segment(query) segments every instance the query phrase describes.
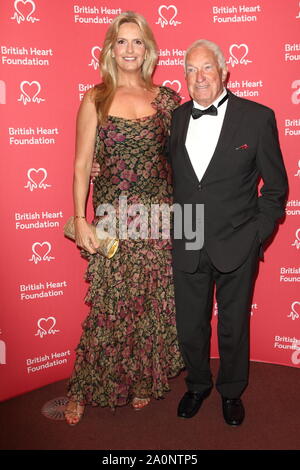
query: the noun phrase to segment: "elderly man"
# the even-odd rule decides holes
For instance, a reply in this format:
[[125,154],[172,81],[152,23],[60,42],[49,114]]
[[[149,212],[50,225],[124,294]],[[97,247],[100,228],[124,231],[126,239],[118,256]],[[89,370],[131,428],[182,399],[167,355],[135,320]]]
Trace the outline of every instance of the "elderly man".
[[[207,40],[199,40],[192,44],[186,52],[185,73],[189,93],[192,99],[175,110],[172,122],[169,145],[169,157],[173,168],[174,202],[182,208],[192,207],[193,220],[185,219],[185,228],[189,225],[188,236],[174,237],[173,256],[177,326],[180,346],[187,370],[186,384],[188,390],[179,403],[178,417],[191,418],[198,412],[204,399],[209,395],[213,385],[209,362],[210,352],[211,316],[214,285],[218,307],[218,340],[220,363],[216,387],[221,396],[224,419],[230,425],[237,426],[243,422],[245,411],[240,397],[248,384],[249,354],[249,321],[253,287],[259,259],[262,255],[265,242],[274,232],[277,220],[283,216],[287,186],[287,179],[278,140],[275,118],[272,110],[260,104],[237,97],[225,88],[227,70],[224,56],[217,45]],[[203,227],[204,241],[193,246],[190,238],[191,226],[198,235]],[[204,219],[198,216],[196,209],[201,205],[204,209]],[[263,181],[259,196],[257,187],[260,176]]]

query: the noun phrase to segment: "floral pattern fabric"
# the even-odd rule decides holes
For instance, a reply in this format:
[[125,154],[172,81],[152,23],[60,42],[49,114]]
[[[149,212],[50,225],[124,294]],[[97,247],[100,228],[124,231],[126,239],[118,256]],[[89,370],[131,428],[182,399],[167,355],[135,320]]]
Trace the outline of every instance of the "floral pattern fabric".
[[[83,324],[83,332],[77,349],[74,369],[68,385],[68,397],[85,404],[115,407],[127,404],[134,396],[161,398],[170,390],[168,379],[177,375],[184,366],[178,347],[175,319],[175,308],[171,261],[171,240],[163,235],[163,228],[159,227],[159,238],[129,239],[120,239],[118,252],[109,260],[98,254],[90,255],[82,249],[82,253],[89,261],[86,277],[90,284],[85,301],[92,307]],[[100,175],[94,180],[93,203],[96,214],[99,204],[109,203],[114,207],[116,215],[120,214],[120,200],[126,196],[127,205],[142,204],[150,210],[151,204],[172,204],[171,170],[169,164],[163,154],[170,125],[172,110],[178,106],[180,99],[177,93],[166,87],[160,87],[159,92],[152,104],[155,111],[154,115],[132,120],[110,116],[106,124],[98,127],[95,149],[95,156],[100,165]],[[136,216],[128,217],[127,223],[134,221]],[[101,216],[95,216],[94,223],[99,222]]]

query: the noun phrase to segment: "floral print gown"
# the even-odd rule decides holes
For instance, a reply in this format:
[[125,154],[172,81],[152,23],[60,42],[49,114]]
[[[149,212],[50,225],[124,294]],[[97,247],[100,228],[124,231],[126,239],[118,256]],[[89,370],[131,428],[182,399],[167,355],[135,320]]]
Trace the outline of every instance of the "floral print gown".
[[[86,299],[92,309],[82,325],[83,331],[77,350],[74,369],[68,385],[68,398],[86,404],[115,407],[127,404],[134,397],[145,397],[162,398],[169,389],[168,378],[175,377],[184,366],[178,347],[175,320],[175,308],[172,275],[170,238],[163,237],[161,228],[157,239],[120,239],[118,252],[109,260],[98,254],[90,255],[86,252],[81,252],[89,261],[86,277],[90,284]],[[149,209],[152,204],[172,204],[171,170],[163,153],[169,128],[172,110],[178,106],[180,99],[176,92],[166,87],[160,87],[159,92],[152,104],[155,114],[143,118],[131,119],[109,116],[106,124],[98,127],[95,148],[95,156],[100,165],[100,175],[94,180],[93,202],[95,213],[99,204],[111,203],[118,214],[120,196],[127,197],[127,205],[141,203]],[[100,220],[95,216],[94,224]],[[127,217],[129,223],[134,217]]]

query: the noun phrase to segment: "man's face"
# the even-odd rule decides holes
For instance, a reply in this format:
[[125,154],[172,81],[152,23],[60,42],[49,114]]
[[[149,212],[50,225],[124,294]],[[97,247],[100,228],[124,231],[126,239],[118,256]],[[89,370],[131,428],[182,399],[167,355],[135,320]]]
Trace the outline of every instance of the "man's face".
[[192,99],[202,106],[206,107],[213,103],[223,91],[224,86],[223,84],[226,78],[227,73],[226,69],[221,70],[216,57],[213,51],[204,46],[200,46],[192,49],[188,54],[186,60],[186,72],[185,74],[189,93]]

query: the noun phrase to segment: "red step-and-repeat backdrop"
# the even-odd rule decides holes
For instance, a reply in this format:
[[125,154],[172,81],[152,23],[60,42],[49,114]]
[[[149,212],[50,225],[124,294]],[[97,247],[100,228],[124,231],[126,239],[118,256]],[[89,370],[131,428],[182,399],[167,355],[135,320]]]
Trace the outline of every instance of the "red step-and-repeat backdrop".
[[[115,16],[128,9],[142,13],[151,25],[159,46],[159,61],[154,82],[172,87],[181,94],[183,102],[189,99],[183,72],[184,51],[195,39],[206,38],[218,43],[225,53],[230,73],[228,87],[239,96],[265,104],[275,109],[290,185],[285,222],[281,225],[274,241],[265,253],[255,290],[251,315],[251,360],[300,367],[300,269],[299,264],[300,242],[300,151],[299,147],[300,125],[300,45],[299,41],[300,5],[299,0],[152,0],[144,3],[139,0],[3,0],[0,5],[0,26],[1,192],[1,271],[0,364],[1,383],[0,399],[4,400],[69,376],[73,367],[74,353],[81,331],[81,323],[89,311],[83,300],[88,286],[83,279],[86,264],[73,243],[63,237],[63,225],[72,212],[72,176],[76,113],[84,92],[99,81],[98,57],[106,30]],[[218,357],[216,337],[217,309],[215,304],[213,319],[212,357]]]

